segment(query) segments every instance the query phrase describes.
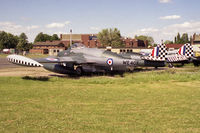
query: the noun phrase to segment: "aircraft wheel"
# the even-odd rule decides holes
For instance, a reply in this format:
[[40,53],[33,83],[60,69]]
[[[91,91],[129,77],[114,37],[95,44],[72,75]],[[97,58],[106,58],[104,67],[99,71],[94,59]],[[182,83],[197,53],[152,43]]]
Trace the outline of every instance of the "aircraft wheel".
[[169,68],[172,68],[173,66],[172,62],[171,64],[170,62],[168,65]]
[[193,61],[194,66],[198,67],[199,65],[200,64],[196,61]]
[[82,74],[82,68],[81,67],[77,67],[76,70],[76,74],[79,76],[83,75]]

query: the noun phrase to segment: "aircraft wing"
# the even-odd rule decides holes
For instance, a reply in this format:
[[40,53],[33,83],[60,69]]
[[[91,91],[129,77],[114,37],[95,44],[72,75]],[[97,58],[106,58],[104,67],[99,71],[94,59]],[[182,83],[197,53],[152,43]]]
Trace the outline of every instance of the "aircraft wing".
[[14,55],[16,54],[7,56],[8,61],[13,63],[16,64],[27,66],[44,66],[41,64],[52,63],[66,63],[83,64],[94,64],[97,63],[93,60],[88,59],[86,58],[82,55],[69,56],[61,57],[50,57],[44,58],[32,59],[24,56],[18,55]]
[[76,55],[74,56],[69,56],[63,57],[59,57],[60,62],[64,63],[68,63],[71,62],[77,64],[95,64],[96,62],[95,61],[90,59],[87,57],[83,55]]
[[70,57],[46,57],[48,58],[44,58],[34,59],[34,60],[40,63],[71,63],[76,62]]

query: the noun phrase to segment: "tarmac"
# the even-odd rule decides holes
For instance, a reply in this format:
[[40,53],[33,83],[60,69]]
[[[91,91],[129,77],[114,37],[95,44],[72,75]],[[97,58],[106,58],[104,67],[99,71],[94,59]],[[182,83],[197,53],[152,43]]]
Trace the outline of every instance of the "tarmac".
[[23,66],[16,65],[7,61],[6,57],[2,58],[4,57],[0,57],[0,69],[9,68],[16,68],[21,67]]
[[0,76],[11,76],[9,77],[18,76],[23,76],[21,77],[26,76],[61,76],[61,74],[57,74],[46,70],[42,67],[28,67],[24,66],[16,65],[7,61],[6,57],[0,57]]

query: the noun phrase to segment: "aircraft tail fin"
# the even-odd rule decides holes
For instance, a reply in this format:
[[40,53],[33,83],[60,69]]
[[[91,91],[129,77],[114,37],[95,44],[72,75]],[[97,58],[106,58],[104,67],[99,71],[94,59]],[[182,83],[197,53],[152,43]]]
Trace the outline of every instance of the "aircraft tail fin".
[[154,47],[150,55],[145,57],[144,58],[144,59],[154,61],[165,61],[166,59],[167,52],[167,48],[166,48],[165,44],[159,44],[155,47]]
[[189,43],[184,44],[180,49],[179,49],[177,54],[179,55],[183,55],[187,57],[188,58],[192,57],[193,56],[194,56],[193,48],[191,44]]
[[186,61],[190,58],[194,56],[193,48],[191,44],[189,43],[184,44],[181,48],[179,48],[178,52],[174,55],[170,56],[167,58],[167,62],[174,63],[175,62],[179,62]]

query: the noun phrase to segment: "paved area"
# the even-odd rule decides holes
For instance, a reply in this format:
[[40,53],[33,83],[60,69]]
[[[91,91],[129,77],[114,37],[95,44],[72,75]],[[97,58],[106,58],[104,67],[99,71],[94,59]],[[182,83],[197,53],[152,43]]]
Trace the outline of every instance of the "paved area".
[[61,74],[58,74],[48,71],[41,67],[27,67],[13,64],[13,63],[8,62],[6,58],[0,57],[0,76],[51,76],[53,75],[58,76]]
[[18,68],[23,66],[16,65],[9,62],[8,62],[6,58],[4,58],[0,57],[0,69],[9,68]]

